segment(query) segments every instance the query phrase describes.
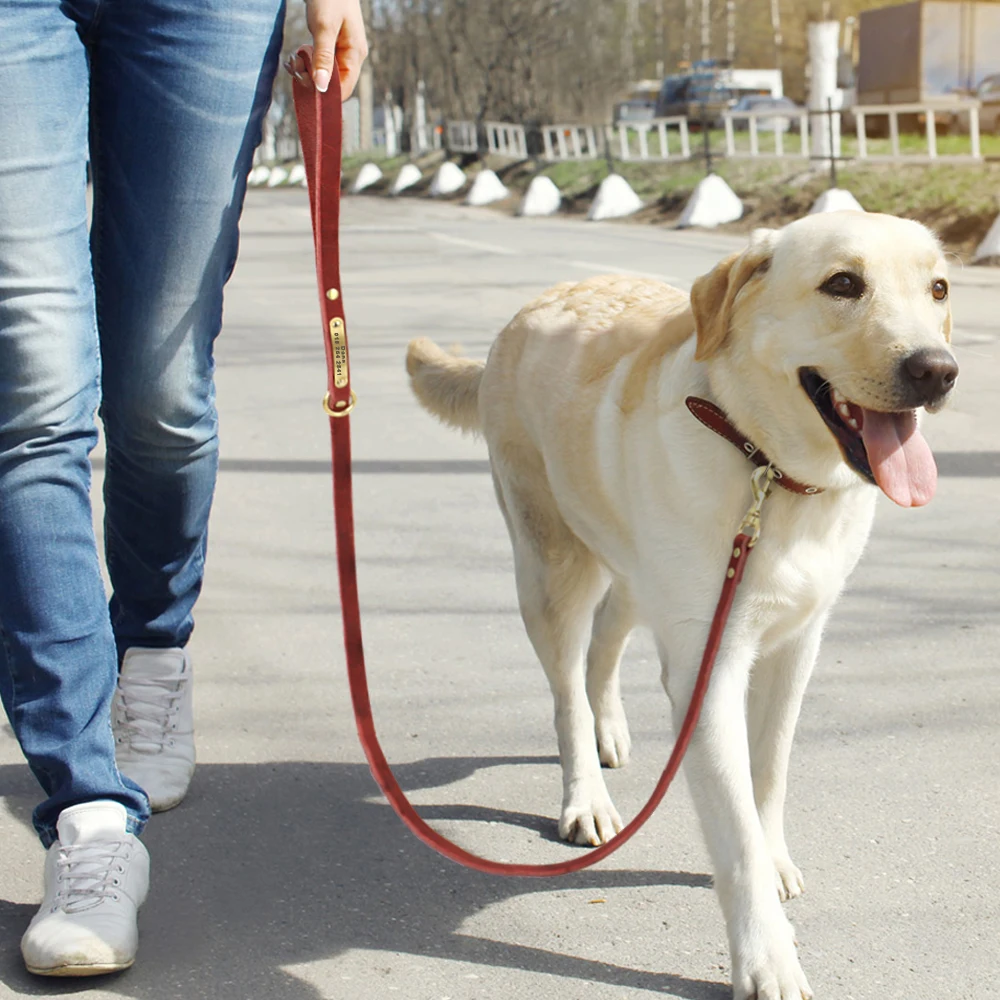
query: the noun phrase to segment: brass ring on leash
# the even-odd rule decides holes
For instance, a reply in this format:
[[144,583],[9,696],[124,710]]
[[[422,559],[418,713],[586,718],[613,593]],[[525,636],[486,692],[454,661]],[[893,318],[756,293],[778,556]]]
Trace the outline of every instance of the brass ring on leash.
[[347,416],[354,408],[357,401],[357,397],[355,392],[351,389],[349,402],[339,401],[331,408],[330,401],[330,395],[329,390],[326,394],[323,401],[323,408],[329,417],[339,418]]

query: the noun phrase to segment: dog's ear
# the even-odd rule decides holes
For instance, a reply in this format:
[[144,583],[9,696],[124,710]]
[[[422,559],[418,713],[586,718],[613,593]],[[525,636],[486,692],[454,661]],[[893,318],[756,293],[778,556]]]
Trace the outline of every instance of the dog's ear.
[[706,360],[718,352],[727,338],[734,305],[737,295],[754,276],[765,272],[771,261],[776,230],[758,229],[752,234],[750,244],[746,250],[731,255],[718,264],[713,270],[695,281],[691,293],[691,306],[696,325],[697,337],[696,360]]

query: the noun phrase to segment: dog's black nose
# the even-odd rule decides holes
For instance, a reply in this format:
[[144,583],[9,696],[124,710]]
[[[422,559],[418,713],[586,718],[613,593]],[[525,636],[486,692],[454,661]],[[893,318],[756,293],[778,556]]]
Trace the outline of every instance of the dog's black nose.
[[949,351],[938,348],[917,351],[902,361],[901,372],[902,378],[909,391],[913,393],[918,406],[939,400],[953,388],[959,370],[956,361]]

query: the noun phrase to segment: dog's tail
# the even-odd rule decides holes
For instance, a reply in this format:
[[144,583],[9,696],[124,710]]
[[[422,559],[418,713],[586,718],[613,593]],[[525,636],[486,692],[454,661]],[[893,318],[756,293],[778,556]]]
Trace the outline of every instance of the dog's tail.
[[411,341],[408,347],[406,365],[413,391],[420,403],[433,415],[446,424],[466,432],[478,432],[480,428],[478,398],[485,362],[460,357],[447,353],[428,338],[419,338]]

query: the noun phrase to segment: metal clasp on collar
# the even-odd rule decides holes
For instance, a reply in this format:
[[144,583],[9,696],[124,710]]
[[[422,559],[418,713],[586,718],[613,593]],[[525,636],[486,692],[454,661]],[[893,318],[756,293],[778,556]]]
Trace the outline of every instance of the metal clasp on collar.
[[777,472],[772,463],[755,469],[751,477],[751,485],[753,496],[753,501],[740,524],[739,533],[749,536],[749,547],[753,547],[760,536],[761,524],[761,512],[763,504],[768,496]]

